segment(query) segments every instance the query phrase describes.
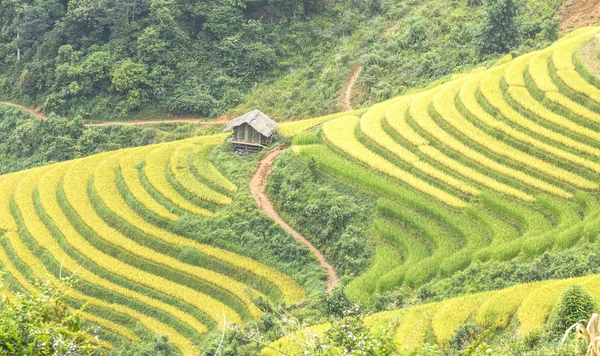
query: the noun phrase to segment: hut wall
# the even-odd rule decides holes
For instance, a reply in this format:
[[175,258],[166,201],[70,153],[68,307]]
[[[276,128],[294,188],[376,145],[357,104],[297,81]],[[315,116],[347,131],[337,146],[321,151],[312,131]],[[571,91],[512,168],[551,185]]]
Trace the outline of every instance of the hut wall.
[[261,134],[254,129],[248,124],[244,124],[234,128],[233,141],[253,144],[257,144],[257,145],[261,144]]

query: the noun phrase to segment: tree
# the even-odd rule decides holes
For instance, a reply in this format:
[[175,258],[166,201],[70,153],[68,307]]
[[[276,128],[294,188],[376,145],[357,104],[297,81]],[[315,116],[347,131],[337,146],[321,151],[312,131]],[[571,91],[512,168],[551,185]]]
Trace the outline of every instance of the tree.
[[518,0],[488,0],[485,11],[485,17],[479,33],[478,44],[480,54],[484,55],[496,53],[505,53],[509,52],[511,48],[519,43],[519,31],[517,17],[521,4]]
[[579,285],[570,285],[563,293],[559,300],[554,307],[549,319],[551,329],[558,333],[562,333],[572,325],[582,320],[586,320],[594,313],[598,311],[598,305],[595,299],[586,289]]
[[0,354],[5,355],[86,355],[92,355],[98,348],[84,327],[82,319],[78,311],[70,308],[63,300],[63,294],[69,284],[62,281],[47,281],[39,285],[39,290],[34,292],[30,295],[19,294],[13,297],[4,297],[0,302]]

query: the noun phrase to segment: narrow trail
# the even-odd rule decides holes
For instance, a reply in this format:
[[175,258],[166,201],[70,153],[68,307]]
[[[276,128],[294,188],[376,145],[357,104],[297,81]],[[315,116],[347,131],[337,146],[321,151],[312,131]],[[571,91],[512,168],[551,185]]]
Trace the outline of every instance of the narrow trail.
[[326,272],[328,276],[327,281],[327,291],[331,292],[338,283],[339,279],[333,266],[329,264],[323,254],[309,241],[285,222],[276,211],[272,203],[266,193],[267,180],[275,160],[278,157],[285,151],[282,150],[275,150],[266,155],[261,161],[255,173],[250,182],[251,191],[261,211],[279,224],[297,240],[308,247],[312,253],[316,256],[321,266]]
[[[172,119],[158,120],[136,121],[124,121],[120,122],[116,121],[112,122],[112,121],[88,124],[83,125],[89,127],[121,126],[140,126],[145,125],[168,124],[183,124],[190,123],[207,126],[223,125],[227,123],[226,118],[228,117],[224,116],[214,121],[206,121],[203,119]],[[47,116],[37,109],[31,109],[21,105],[10,102],[0,101],[0,105],[13,107],[19,109],[33,117],[42,120],[47,119]]]
[[46,116],[41,112],[37,110],[31,109],[21,105],[9,102],[1,101],[0,100],[0,105],[8,106],[13,107],[19,109],[36,118],[41,119],[41,120],[46,119]]
[[191,123],[201,125],[211,126],[218,125],[223,125],[225,122],[209,121],[205,121],[201,119],[169,119],[165,120],[160,120],[138,121],[116,122],[104,122],[91,124],[87,124],[84,126],[91,127],[118,126],[140,126],[145,125],[168,124]]
[[340,97],[338,98],[338,102],[343,109],[343,111],[349,111],[353,110],[354,105],[352,103],[352,93],[355,85],[363,70],[363,66],[359,64],[353,68],[347,81],[342,90]]

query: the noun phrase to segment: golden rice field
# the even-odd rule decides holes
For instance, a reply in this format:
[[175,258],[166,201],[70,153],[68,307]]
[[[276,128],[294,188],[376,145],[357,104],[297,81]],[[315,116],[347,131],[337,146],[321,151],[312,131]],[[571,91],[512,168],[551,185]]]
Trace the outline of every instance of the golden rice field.
[[[584,65],[578,54],[582,45],[600,32],[599,27],[576,30],[548,48],[510,60],[506,57],[490,68],[479,68],[434,86],[383,102],[367,109],[281,124],[279,134],[295,138],[291,149],[299,158],[315,160],[318,169],[377,196],[375,228],[379,241],[371,268],[348,284],[346,291],[353,299],[369,306],[375,295],[404,285],[416,288],[438,276],[447,277],[477,261],[506,261],[520,255],[535,257],[550,249],[567,249],[581,242],[597,242],[600,238],[600,92],[599,81]],[[0,263],[14,292],[32,290],[38,277],[75,275],[78,281],[68,298],[71,305],[89,304],[83,315],[89,322],[125,339],[138,340],[132,326],[138,325],[155,334],[169,335],[170,341],[184,354],[201,354],[198,344],[208,332],[223,330],[227,325],[255,319],[262,315],[255,298],[290,304],[304,301],[307,292],[287,274],[246,256],[177,234],[172,224],[189,215],[210,219],[218,210],[232,205],[238,187],[217,169],[209,159],[212,149],[226,141],[227,135],[214,135],[100,154],[91,157],[0,176]],[[411,351],[431,330],[441,344],[447,343],[462,324],[469,320],[483,326],[503,328],[516,318],[520,336],[542,328],[560,293],[570,284],[579,283],[600,298],[600,276],[589,276],[576,279],[540,282],[370,316],[367,320],[373,328],[393,323],[398,347]],[[324,332],[329,326],[320,325],[280,339],[272,345],[293,355],[310,334]],[[204,263],[187,263],[177,257],[181,249],[195,250]],[[268,347],[263,354],[277,355]]]
[[[293,150],[298,156],[316,161],[319,169],[378,196],[377,217],[374,227],[380,237],[372,268],[351,282],[345,290],[355,299],[367,305],[373,302],[375,293],[389,291],[401,285],[418,287],[438,276],[449,276],[476,261],[505,261],[520,255],[535,257],[550,249],[567,249],[581,242],[597,242],[600,236],[600,196],[598,192],[600,177],[600,80],[583,64],[579,49],[600,31],[598,26],[574,31],[550,47],[510,60],[503,60],[490,68],[478,68],[470,73],[455,76],[441,84],[378,104],[361,114],[351,113],[325,121],[312,137],[295,140]],[[485,293],[373,316],[370,321],[374,326],[398,318],[396,333],[399,346],[412,349],[431,327],[440,343],[447,342],[461,325],[470,319],[483,326],[505,327],[514,316],[519,320],[519,333],[523,336],[543,326],[550,311],[560,294],[569,284],[580,283],[599,297],[598,276],[574,280],[554,281],[518,286],[508,290]],[[293,352],[307,334],[300,333],[279,341],[274,346]],[[321,324],[316,330],[323,331],[328,327]],[[265,354],[271,355],[274,351],[265,349]]]
[[[263,313],[253,301],[258,298],[273,302],[299,303],[306,298],[304,289],[289,276],[248,257],[179,235],[170,228],[170,223],[190,214],[210,218],[218,208],[232,204],[232,194],[238,188],[216,169],[209,159],[210,151],[228,136],[216,135],[138,148],[121,150],[7,175],[0,177],[0,262],[14,292],[33,290],[37,278],[75,276],[77,281],[67,298],[74,305],[88,304],[82,316],[89,322],[125,339],[138,340],[133,328],[138,324],[155,335],[168,335],[171,342],[185,355],[202,353],[198,346],[206,332],[222,330],[226,324],[242,323],[259,317]],[[206,262],[196,264],[181,261],[177,253],[185,248],[195,250]]]
[[[514,317],[520,323],[517,332],[522,336],[542,328],[554,305],[567,287],[573,284],[581,285],[596,297],[600,296],[600,276],[591,276],[565,280],[561,280],[524,284],[502,290],[473,294],[440,302],[421,305],[393,311],[376,313],[365,318],[365,324],[373,330],[393,328],[394,341],[401,352],[409,353],[416,350],[425,340],[427,330],[432,330],[437,341],[442,345],[446,345],[462,325],[469,321],[486,328],[505,328]],[[281,354],[273,349],[280,350],[288,354],[296,354],[317,335],[323,334],[329,326],[325,324],[310,327],[288,335],[270,345],[273,348],[265,348],[262,352],[262,356],[272,356]]]

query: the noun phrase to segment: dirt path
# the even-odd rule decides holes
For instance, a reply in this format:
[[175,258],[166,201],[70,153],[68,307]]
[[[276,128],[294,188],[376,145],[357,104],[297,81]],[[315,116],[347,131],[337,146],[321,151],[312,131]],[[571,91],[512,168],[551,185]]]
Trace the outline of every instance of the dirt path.
[[[111,122],[105,122],[89,124],[85,124],[85,126],[90,127],[117,126],[117,125],[126,126],[140,126],[145,125],[168,124],[183,124],[190,123],[209,126],[216,125],[224,125],[227,121],[227,117],[224,116],[214,121],[206,121],[203,119],[177,119],[155,120],[141,121]],[[0,105],[13,107],[21,110],[35,118],[43,120],[48,117],[41,112],[39,107],[35,109],[31,109],[21,105],[10,102],[0,101]]]
[[43,113],[39,111],[39,109],[36,110],[28,108],[24,106],[9,102],[0,101],[0,105],[3,105],[12,107],[17,108],[36,118],[41,119],[46,119],[46,117]]
[[592,25],[600,24],[600,2],[597,0],[566,0],[556,14],[560,16],[561,22],[560,30],[564,31],[572,29],[576,29]]
[[328,263],[322,253],[309,241],[290,226],[280,217],[266,193],[267,179],[276,158],[280,156],[285,151],[281,150],[276,150],[271,152],[263,158],[250,182],[251,191],[261,211],[278,223],[297,240],[308,247],[313,254],[315,254],[321,266],[326,272],[328,276],[327,281],[327,291],[331,292],[334,287],[338,284],[339,279],[333,266]]
[[359,64],[353,68],[347,81],[343,88],[339,98],[338,97],[338,102],[343,109],[343,111],[349,111],[353,110],[352,95],[354,87],[363,70],[363,66]]
[[156,125],[157,124],[169,124],[190,123],[202,125],[223,125],[223,122],[210,121],[206,121],[199,119],[173,119],[169,120],[157,120],[141,121],[119,122],[106,122],[91,124],[87,124],[84,126],[92,127],[115,126],[115,125],[128,126]]

